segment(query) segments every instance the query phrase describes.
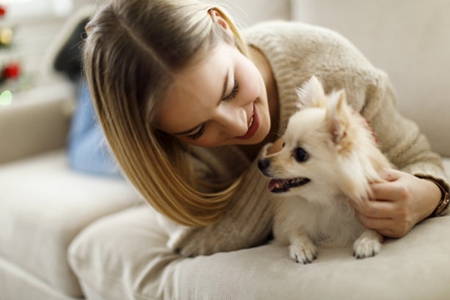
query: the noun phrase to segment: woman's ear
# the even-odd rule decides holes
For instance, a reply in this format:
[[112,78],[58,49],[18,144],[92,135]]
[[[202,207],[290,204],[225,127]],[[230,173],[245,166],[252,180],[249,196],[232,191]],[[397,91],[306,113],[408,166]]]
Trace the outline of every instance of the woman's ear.
[[228,23],[216,9],[210,9],[208,12],[214,22],[221,26],[230,36],[234,36],[234,35]]

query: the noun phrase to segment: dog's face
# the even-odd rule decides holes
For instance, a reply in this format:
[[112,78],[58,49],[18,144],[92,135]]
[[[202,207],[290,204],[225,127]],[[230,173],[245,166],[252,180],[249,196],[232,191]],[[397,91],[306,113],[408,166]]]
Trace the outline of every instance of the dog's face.
[[333,180],[324,178],[325,176],[333,176],[335,159],[329,144],[330,136],[325,121],[325,112],[322,110],[311,110],[307,109],[298,112],[291,117],[285,133],[277,142],[282,144],[282,149],[276,153],[272,154],[260,159],[258,163],[258,167],[265,176],[272,178],[269,184],[269,190],[274,193],[286,193],[290,194],[297,193],[305,193],[308,189],[317,190],[317,184],[322,184]]
[[290,119],[284,135],[276,143],[282,148],[278,152],[269,154],[259,160],[258,167],[265,176],[272,178],[269,184],[269,190],[274,193],[283,194],[301,194],[307,197],[310,192],[315,194],[322,189],[339,189],[340,177],[339,156],[344,155],[352,146],[352,132],[349,126],[351,110],[346,103],[345,92],[342,91],[325,96],[321,83],[313,76],[310,81],[304,85],[299,93],[299,97],[301,102],[299,111],[294,114]]

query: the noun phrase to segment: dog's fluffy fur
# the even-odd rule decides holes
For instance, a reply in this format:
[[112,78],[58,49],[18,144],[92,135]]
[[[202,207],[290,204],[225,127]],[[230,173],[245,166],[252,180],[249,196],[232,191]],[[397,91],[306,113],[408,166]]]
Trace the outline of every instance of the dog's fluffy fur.
[[267,150],[271,145],[266,146],[266,155],[258,161],[258,166],[263,174],[271,178],[269,185],[270,191],[281,196],[276,209],[274,225],[275,242],[289,246],[291,258],[298,262],[311,263],[316,257],[317,245],[340,247],[353,242],[353,253],[358,259],[373,256],[381,249],[382,236],[376,232],[365,227],[357,218],[349,200],[362,201],[369,199],[371,194],[369,183],[382,182],[379,172],[390,165],[388,161],[378,148],[374,135],[364,118],[355,111],[347,104],[345,91],[343,90],[326,95],[320,82],[313,76],[299,91],[299,110],[290,118],[285,133],[282,137],[283,145],[280,151],[267,155]]

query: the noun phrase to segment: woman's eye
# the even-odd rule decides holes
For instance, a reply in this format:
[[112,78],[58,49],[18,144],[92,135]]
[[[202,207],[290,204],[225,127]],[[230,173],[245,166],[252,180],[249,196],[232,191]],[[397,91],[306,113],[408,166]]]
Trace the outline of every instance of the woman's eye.
[[239,84],[237,78],[235,78],[234,81],[234,85],[232,90],[230,94],[221,100],[225,101],[229,101],[235,98],[237,94],[239,91]]
[[187,135],[187,137],[195,141],[196,140],[198,140],[203,134],[205,130],[205,124],[203,124],[197,132],[193,134],[189,135]]

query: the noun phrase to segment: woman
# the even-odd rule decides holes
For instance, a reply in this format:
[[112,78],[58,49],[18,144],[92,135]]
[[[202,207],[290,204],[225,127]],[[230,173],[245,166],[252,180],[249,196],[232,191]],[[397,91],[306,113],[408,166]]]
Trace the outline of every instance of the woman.
[[387,183],[372,185],[374,199],[355,206],[358,216],[366,226],[390,237],[402,237],[416,224],[427,217],[443,214],[446,207],[444,197],[448,187],[439,156],[431,151],[425,137],[421,135],[416,125],[400,116],[395,109],[395,97],[386,74],[372,66],[347,40],[328,30],[296,23],[276,22],[261,24],[248,29],[241,35],[229,16],[219,7],[194,0],[113,0],[100,8],[88,24],[84,53],[85,70],[98,116],[114,155],[128,178],[151,205],[165,216],[186,227],[172,236],[169,244],[184,255],[208,254],[258,245],[267,240],[271,230],[273,199],[266,187],[266,182],[257,169],[255,161],[261,148],[267,143],[275,141],[289,117],[296,109],[296,88],[313,75],[320,78],[328,92],[334,89],[346,89],[351,106],[371,122],[382,150],[398,170],[386,170]]

